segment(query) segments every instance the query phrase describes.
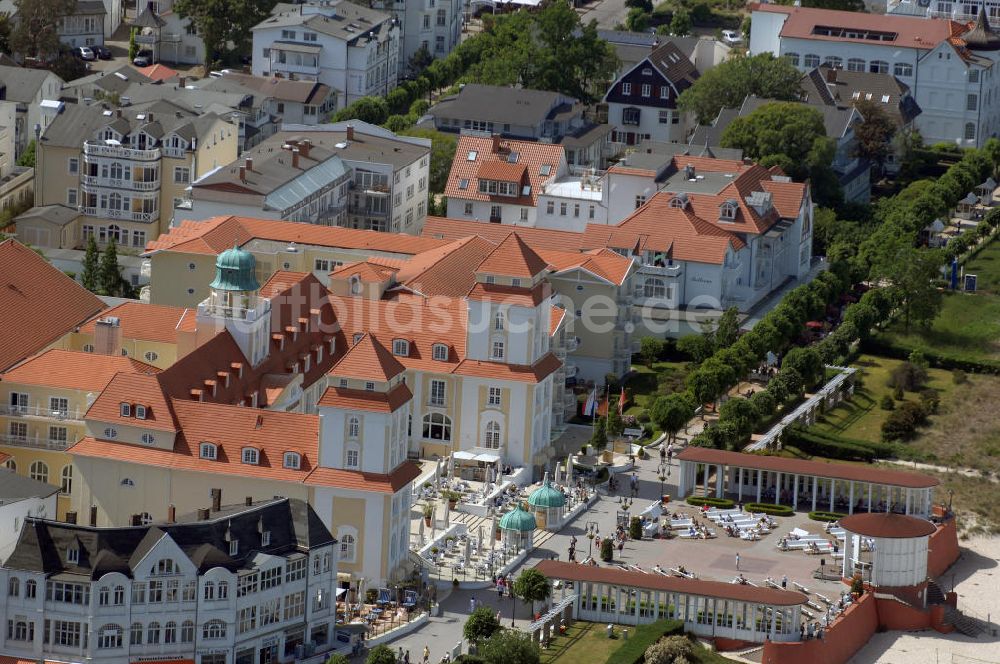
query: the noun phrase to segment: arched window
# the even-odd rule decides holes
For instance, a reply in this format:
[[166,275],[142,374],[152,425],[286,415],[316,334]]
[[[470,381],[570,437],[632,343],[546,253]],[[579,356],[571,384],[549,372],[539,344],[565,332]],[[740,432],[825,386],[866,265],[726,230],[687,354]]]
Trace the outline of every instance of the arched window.
[[359,276],[352,276],[350,279],[350,293],[353,295],[357,295],[361,294],[362,290],[362,285]]
[[965,140],[975,140],[976,136],[976,128],[975,124],[970,122],[965,124],[964,131],[964,136]]
[[13,577],[9,579],[8,586],[8,596],[13,597],[18,597],[20,593],[20,582],[18,578]]
[[449,356],[448,346],[441,343],[435,343],[432,347],[432,356],[434,360],[441,361],[447,361]]
[[301,455],[295,452],[285,452],[283,456],[283,468],[292,469],[298,470],[301,466]]
[[355,560],[356,550],[356,541],[354,535],[350,534],[344,534],[340,540],[340,560],[344,562],[352,562]]
[[399,356],[405,357],[409,355],[409,342],[404,339],[393,339],[393,354]]
[[148,362],[155,362],[158,358],[158,354],[153,351],[147,351],[144,355],[144,359]]
[[25,585],[25,595],[24,595],[26,599],[32,599],[36,598],[37,590],[37,582],[34,580],[28,580]]
[[141,645],[143,642],[143,628],[142,624],[138,622],[131,623],[130,632],[130,645]]
[[683,194],[679,194],[671,198],[669,202],[669,207],[673,208],[682,209],[686,208],[688,201],[687,196]]
[[[108,203],[111,210],[119,211],[122,209],[123,201],[122,196],[117,193],[111,193],[108,198]],[[109,238],[120,239],[120,229],[117,225],[111,224],[108,229],[109,233]]]
[[889,69],[889,66],[888,62],[879,60],[874,60],[869,63],[869,73],[888,73]]
[[70,495],[72,491],[73,469],[72,465],[65,465],[61,472],[61,479],[60,490],[63,495]]
[[179,574],[179,569],[175,562],[172,559],[167,558],[158,560],[153,574],[160,575],[174,575]]
[[256,448],[248,447],[242,449],[242,462],[245,464],[254,465],[258,465],[259,459],[259,452]]
[[177,624],[173,620],[166,623],[164,630],[164,643],[167,644],[176,643],[177,639]]
[[148,624],[147,633],[146,644],[159,644],[160,642],[161,632],[160,623],[154,621]]
[[804,66],[809,69],[817,67],[820,63],[820,59],[818,55],[814,54],[806,54],[804,57]]
[[423,438],[433,440],[450,441],[452,424],[451,419],[447,416],[441,413],[429,413],[423,417]]
[[832,68],[837,69],[843,69],[843,59],[838,56],[828,56],[824,59],[824,63]]
[[644,283],[644,296],[647,298],[659,298],[661,299],[666,297],[666,286],[664,280],[654,277],[652,278],[647,278]]
[[800,55],[795,52],[791,52],[784,54],[784,57],[788,63],[795,67],[798,67],[800,63]]
[[859,58],[849,58],[847,62],[847,67],[848,71],[855,72],[864,72],[866,69],[866,60]]
[[485,439],[484,444],[487,449],[500,449],[501,433],[501,425],[493,420],[487,424],[485,432]]
[[190,643],[194,641],[194,635],[195,627],[193,621],[187,620],[181,625],[180,639],[182,643]]
[[17,464],[14,458],[10,458],[4,463],[4,467],[13,472],[17,473]]
[[21,620],[14,623],[13,628],[13,632],[10,636],[11,640],[20,641],[34,641],[34,627],[26,621]]
[[98,648],[105,649],[122,647],[123,629],[120,625],[112,624],[105,624],[100,629],[98,633]]
[[41,461],[34,461],[30,467],[30,477],[35,480],[45,483],[48,483],[49,473],[48,465]]
[[120,162],[115,161],[110,164],[110,177],[113,179],[117,179],[119,180],[123,179],[124,172],[124,168]]
[[349,418],[348,425],[348,437],[355,439],[359,437],[360,427],[360,420],[357,416],[353,416]]
[[720,219],[728,221],[734,221],[738,212],[738,204],[731,199],[724,202],[720,205]]
[[204,624],[203,631],[203,638],[207,640],[217,640],[226,638],[226,626],[224,622],[217,619],[213,619]]

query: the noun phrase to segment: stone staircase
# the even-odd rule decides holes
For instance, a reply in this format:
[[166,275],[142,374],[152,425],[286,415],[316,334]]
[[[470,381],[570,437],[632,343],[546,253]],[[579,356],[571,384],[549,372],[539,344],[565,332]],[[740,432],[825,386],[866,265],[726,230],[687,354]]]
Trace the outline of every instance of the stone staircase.
[[977,638],[984,634],[988,633],[989,625],[981,620],[964,614],[958,610],[946,605],[944,610],[945,614],[945,619],[949,624],[953,625],[958,632],[970,637]]
[[760,663],[763,659],[764,646],[757,646],[740,651],[724,653],[726,657],[739,661]]
[[927,593],[927,602],[929,605],[944,604],[946,601],[946,594],[940,586],[934,579],[928,580]]

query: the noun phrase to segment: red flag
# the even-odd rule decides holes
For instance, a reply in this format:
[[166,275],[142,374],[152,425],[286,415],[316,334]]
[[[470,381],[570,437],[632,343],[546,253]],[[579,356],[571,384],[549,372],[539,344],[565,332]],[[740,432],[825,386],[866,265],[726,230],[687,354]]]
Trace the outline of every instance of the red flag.
[[622,386],[620,396],[618,407],[619,415],[623,415],[624,406],[625,402],[625,391],[624,386]]

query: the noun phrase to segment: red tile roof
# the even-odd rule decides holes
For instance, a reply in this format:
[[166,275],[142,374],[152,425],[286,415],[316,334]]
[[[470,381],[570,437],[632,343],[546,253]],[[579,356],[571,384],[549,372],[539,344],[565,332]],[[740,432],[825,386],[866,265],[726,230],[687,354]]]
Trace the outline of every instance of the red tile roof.
[[[475,235],[482,237],[496,244],[502,242],[511,232],[511,226],[451,218],[428,216],[422,231],[424,237],[451,241]],[[548,250],[575,251],[579,249],[581,234],[577,232],[525,227],[517,227],[517,234],[537,251]]]
[[173,78],[179,75],[177,71],[159,63],[150,66],[139,68],[135,70],[154,81],[161,81]]
[[543,560],[534,567],[546,577],[582,583],[598,583],[622,587],[671,592],[775,606],[798,606],[806,603],[809,599],[803,594],[798,592],[717,581],[684,578],[624,570],[618,568],[594,566],[553,560]]
[[122,338],[165,343],[177,343],[177,332],[193,332],[196,328],[196,311],[191,308],[149,304],[138,302],[127,302],[103,311],[80,326],[80,333],[94,334],[96,321],[108,317],[117,317],[120,322]]
[[918,517],[893,513],[858,513],[841,518],[838,524],[849,532],[870,537],[887,538],[912,538],[929,536],[935,532],[937,528],[934,523]]
[[261,287],[259,293],[260,297],[268,299],[286,291],[300,282],[311,273],[276,270],[270,277]]
[[96,392],[102,391],[118,372],[151,375],[160,372],[157,368],[131,358],[118,355],[103,355],[71,350],[51,349],[25,361],[14,368],[0,375],[0,381],[11,383]]
[[356,277],[362,282],[367,283],[378,283],[391,280],[396,272],[397,268],[390,267],[371,261],[356,261],[358,262],[348,263],[332,271],[329,276],[332,278],[345,279]]
[[402,234],[393,234],[375,231],[323,226],[313,224],[230,216],[213,218],[202,221],[184,221],[145,246],[147,253],[162,251],[174,251],[199,254],[217,254],[236,245],[241,246],[252,239],[349,249],[361,249],[410,255],[439,246],[441,241]]
[[[489,201],[517,205],[535,206],[538,194],[545,183],[557,176],[565,159],[564,148],[559,145],[486,137],[460,136],[444,195],[457,200]],[[479,177],[492,180],[517,181],[520,187],[526,185],[531,187],[527,196],[520,189],[515,197],[479,193],[478,181]],[[508,161],[512,152],[517,154],[517,162]],[[464,179],[467,185],[464,189],[459,186]],[[468,159],[474,153],[474,158]]]
[[566,315],[566,309],[552,305],[550,313],[550,323],[549,336],[554,336],[557,332]]
[[473,236],[469,236],[442,246],[416,255],[402,265],[396,276],[398,282],[414,292],[426,296],[440,296],[461,297],[467,295],[476,283],[475,272],[484,259],[496,249],[496,245],[488,240]]
[[933,477],[915,473],[884,469],[868,466],[767,456],[697,447],[687,447],[679,453],[679,458],[684,461],[727,465],[731,466],[780,472],[873,483],[891,486],[911,488],[930,488],[940,485],[939,480]]
[[[965,31],[965,26],[947,19],[915,17],[902,15],[880,14],[873,22],[873,16],[867,13],[800,7],[789,7],[773,4],[754,4],[751,8],[755,11],[789,14],[779,35],[786,38],[810,39],[884,46],[890,48],[904,47],[929,50],[950,37]],[[837,37],[813,34],[816,26],[862,31],[876,31],[897,34],[894,39],[876,42],[859,37]]]
[[470,360],[466,359],[457,366],[454,373],[460,375],[507,380],[514,380],[535,383],[543,380],[562,366],[562,362],[552,353],[548,353],[532,365],[516,365],[497,362]]
[[538,252],[541,257],[549,263],[549,268],[556,273],[577,269],[585,270],[594,276],[616,285],[621,285],[627,277],[634,264],[632,260],[608,249],[596,249],[583,253],[562,251],[542,250]]
[[495,284],[477,283],[469,293],[468,298],[474,300],[487,301],[510,306],[533,307],[539,304],[551,295],[551,285],[546,281],[541,281],[533,288],[529,290],[523,287],[504,286]]
[[327,468],[316,468],[307,478],[305,483],[310,485],[334,487],[344,489],[354,489],[360,491],[374,491],[390,494],[398,491],[417,478],[420,474],[420,467],[412,461],[406,461],[389,474],[382,474]]
[[338,360],[328,372],[335,376],[362,380],[386,382],[405,371],[405,368],[395,356],[372,335],[366,333],[359,341],[349,348],[339,361]]
[[412,394],[407,386],[401,383],[396,386],[387,393],[354,389],[331,387],[326,390],[317,403],[321,406],[328,406],[350,410],[358,410],[382,412],[394,412],[412,398]]
[[36,252],[13,240],[0,241],[0,370],[6,369],[46,347],[106,307],[103,302],[50,264]]
[[479,265],[475,272],[507,277],[531,279],[546,270],[548,264],[515,232],[511,232]]

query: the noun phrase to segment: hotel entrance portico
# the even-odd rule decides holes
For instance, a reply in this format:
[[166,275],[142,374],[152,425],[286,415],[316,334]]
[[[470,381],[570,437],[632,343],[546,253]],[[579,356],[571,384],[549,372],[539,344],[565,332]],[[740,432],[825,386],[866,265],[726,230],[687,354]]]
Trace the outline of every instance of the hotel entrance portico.
[[689,446],[679,453],[680,470],[679,497],[684,498],[697,492],[700,486],[705,496],[730,497],[740,500],[788,505],[794,509],[819,510],[852,514],[856,512],[891,512],[929,518],[932,506],[933,492],[940,482],[936,478],[920,474],[865,466],[765,456]]
[[649,623],[662,619],[675,619],[685,622],[685,630],[703,637],[718,637],[757,643],[772,641],[796,641],[800,640],[801,609],[808,599],[801,593],[753,586],[626,571],[618,569],[547,560],[539,563],[535,568],[550,579],[562,581],[561,596],[558,591],[552,595],[552,603],[575,594],[573,613],[575,620],[632,625]]

